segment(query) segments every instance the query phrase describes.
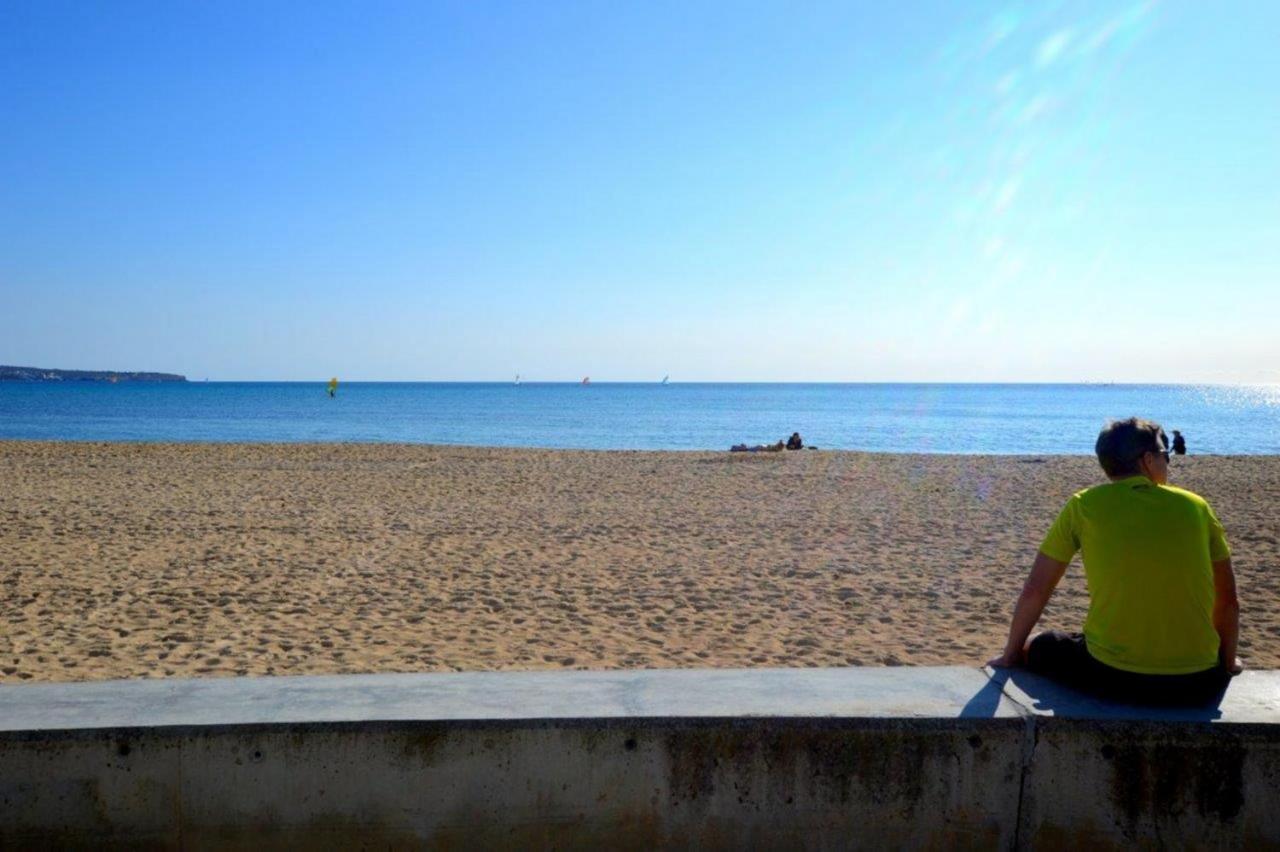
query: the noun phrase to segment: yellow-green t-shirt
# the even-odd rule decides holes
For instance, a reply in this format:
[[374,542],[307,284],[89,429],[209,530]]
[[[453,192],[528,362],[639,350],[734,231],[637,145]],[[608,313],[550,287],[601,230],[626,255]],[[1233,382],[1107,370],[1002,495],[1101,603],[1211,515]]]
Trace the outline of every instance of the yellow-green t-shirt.
[[1140,475],[1093,487],[1072,496],[1050,529],[1039,550],[1050,558],[1069,563],[1077,551],[1081,552],[1090,600],[1084,631],[1088,652],[1096,659],[1117,669],[1150,674],[1183,674],[1209,669],[1218,663],[1219,638],[1213,626],[1214,585],[1212,563],[1230,556],[1223,528],[1206,501],[1194,493],[1174,487],[1157,485]]

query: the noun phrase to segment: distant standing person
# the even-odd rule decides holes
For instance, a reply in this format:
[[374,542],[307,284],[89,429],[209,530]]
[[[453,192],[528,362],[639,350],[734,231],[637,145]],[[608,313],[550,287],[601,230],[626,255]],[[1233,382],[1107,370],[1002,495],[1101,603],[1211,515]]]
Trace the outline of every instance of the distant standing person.
[[1172,452],[1176,455],[1186,455],[1186,445],[1185,440],[1179,430],[1173,430]]

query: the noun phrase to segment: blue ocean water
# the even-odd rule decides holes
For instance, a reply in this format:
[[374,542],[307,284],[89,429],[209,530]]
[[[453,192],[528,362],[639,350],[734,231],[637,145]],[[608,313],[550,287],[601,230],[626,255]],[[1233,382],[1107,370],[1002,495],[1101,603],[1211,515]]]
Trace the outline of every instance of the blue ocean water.
[[199,382],[166,384],[0,383],[0,438],[27,439],[143,441],[391,442],[605,449],[726,449],[735,442],[769,443],[799,431],[807,443],[823,448],[894,452],[1024,454],[1088,454],[1104,420],[1137,414],[1183,431],[1192,453],[1280,454],[1280,386],[881,384],[670,384],[342,383],[336,398],[328,397],[324,383],[245,383]]

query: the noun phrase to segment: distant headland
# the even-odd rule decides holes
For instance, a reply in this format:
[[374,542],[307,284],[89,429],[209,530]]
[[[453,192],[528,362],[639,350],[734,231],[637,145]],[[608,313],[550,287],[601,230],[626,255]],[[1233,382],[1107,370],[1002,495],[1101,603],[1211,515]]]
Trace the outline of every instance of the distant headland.
[[153,372],[131,372],[68,370],[0,365],[0,381],[45,382],[186,382],[186,377],[181,375]]

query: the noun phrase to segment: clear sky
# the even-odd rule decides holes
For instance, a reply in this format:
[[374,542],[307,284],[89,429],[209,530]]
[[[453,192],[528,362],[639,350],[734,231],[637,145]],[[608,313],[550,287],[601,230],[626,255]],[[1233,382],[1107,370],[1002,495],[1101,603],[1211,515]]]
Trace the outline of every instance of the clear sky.
[[1280,2],[772,3],[209,2],[99,3],[9,0],[0,6],[0,363],[66,368],[160,370],[216,379],[527,379],[793,381],[1280,381]]

